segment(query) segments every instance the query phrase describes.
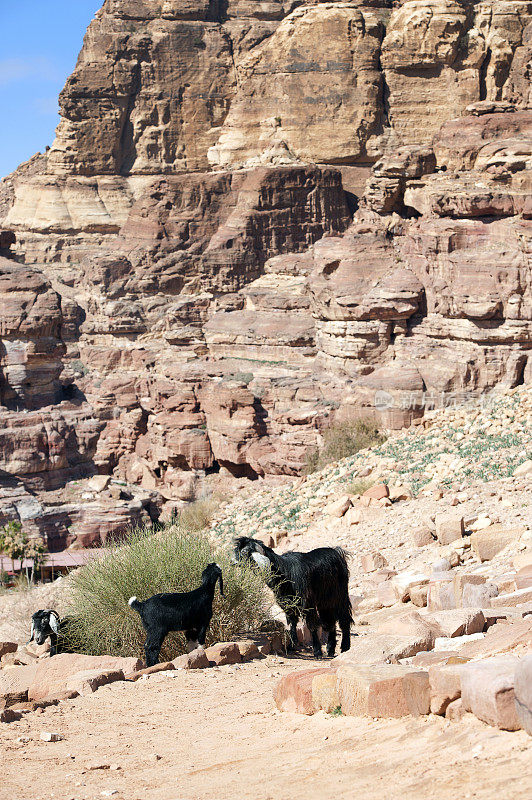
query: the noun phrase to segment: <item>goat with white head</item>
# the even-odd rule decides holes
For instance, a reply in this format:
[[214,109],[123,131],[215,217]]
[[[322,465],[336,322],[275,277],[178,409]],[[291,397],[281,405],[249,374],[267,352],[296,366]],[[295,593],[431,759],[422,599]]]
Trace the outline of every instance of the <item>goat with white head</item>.
[[318,631],[320,625],[328,632],[327,656],[334,657],[336,646],[336,625],[338,621],[342,634],[341,651],[348,650],[350,646],[352,611],[348,590],[349,574],[346,552],[338,547],[318,548],[305,553],[290,552],[280,555],[257,539],[241,536],[234,541],[234,563],[252,561],[262,570],[266,584],[273,590],[280,607],[285,612],[289,626],[290,649],[297,648],[297,623],[301,615],[311,631],[314,656],[319,659],[323,657]]
[[42,645],[49,636],[51,647],[50,655],[52,656],[58,652],[58,638],[61,632],[61,628],[64,624],[61,620],[58,613],[52,609],[42,609],[32,614],[32,621],[30,638],[28,642],[35,641],[37,645]]

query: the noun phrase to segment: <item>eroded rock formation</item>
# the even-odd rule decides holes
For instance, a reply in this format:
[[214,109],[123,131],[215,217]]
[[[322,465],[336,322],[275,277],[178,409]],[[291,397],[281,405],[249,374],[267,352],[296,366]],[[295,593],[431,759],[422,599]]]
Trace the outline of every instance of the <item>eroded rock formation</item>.
[[[231,2],[222,4],[181,0],[107,0],[89,27],[78,63],[60,97],[62,120],[52,147],[0,183],[0,337],[1,469],[17,483],[0,498],[0,513],[22,517],[13,499],[28,491],[52,493],[31,513],[60,541],[87,544],[131,521],[192,499],[220,477],[278,479],[300,473],[306,454],[332,419],[365,413],[394,428],[409,423],[429,406],[532,379],[532,111],[531,104],[532,3],[488,0],[364,0],[348,3]],[[77,493],[63,498],[53,494],[74,479],[96,473],[124,482]],[[57,508],[69,501],[70,524]]]

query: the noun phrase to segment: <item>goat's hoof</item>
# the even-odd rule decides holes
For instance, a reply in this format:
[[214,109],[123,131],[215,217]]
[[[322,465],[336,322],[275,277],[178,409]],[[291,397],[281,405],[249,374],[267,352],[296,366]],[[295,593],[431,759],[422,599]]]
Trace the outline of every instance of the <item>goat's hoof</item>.
[[323,659],[323,654],[320,650],[320,652],[314,651],[314,655],[313,653],[315,659],[319,659],[319,660]]

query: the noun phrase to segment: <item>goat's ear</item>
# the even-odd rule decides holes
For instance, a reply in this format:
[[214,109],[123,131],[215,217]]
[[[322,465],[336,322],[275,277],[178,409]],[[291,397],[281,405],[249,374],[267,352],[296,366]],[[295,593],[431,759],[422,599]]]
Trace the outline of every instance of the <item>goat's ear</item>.
[[28,645],[32,640],[33,642],[35,631],[35,624],[33,620],[32,621],[30,637],[27,643]]
[[269,569],[271,566],[270,560],[263,554],[259,552],[253,552],[251,556],[252,558],[259,567],[263,569]]
[[221,571],[219,575],[218,574],[218,578],[220,589],[220,596],[224,597],[223,584],[223,577],[221,573]]
[[54,633],[58,634],[59,632],[60,622],[59,617],[56,612],[52,611],[51,610],[49,618],[49,624]]

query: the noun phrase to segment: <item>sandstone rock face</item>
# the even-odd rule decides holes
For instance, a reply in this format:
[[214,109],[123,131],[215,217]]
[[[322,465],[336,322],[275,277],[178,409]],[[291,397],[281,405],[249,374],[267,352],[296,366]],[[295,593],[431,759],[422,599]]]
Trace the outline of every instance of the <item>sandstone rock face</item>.
[[237,68],[238,88],[216,144],[209,150],[208,157],[213,166],[241,165],[260,157],[265,151],[307,161],[325,161],[329,163],[354,163],[365,158],[367,141],[381,129],[383,108],[380,101],[382,82],[378,61],[383,30],[379,11],[367,8],[355,8],[343,3],[298,8],[281,23],[272,36],[241,60]]
[[[530,67],[532,10],[529,2],[431,0],[332,2],[296,6],[285,2],[216,4],[181,0],[107,0],[89,27],[77,65],[61,95],[61,122],[49,153],[32,158],[0,183],[0,466],[14,481],[0,490],[0,520],[23,519],[59,546],[96,544],[110,534],[192,500],[215,480],[271,478],[298,473],[329,422],[363,415],[393,429],[413,422],[431,408],[530,380],[532,373],[532,244]],[[120,498],[105,490],[83,500],[70,483],[98,472],[137,489]],[[491,588],[457,602],[454,586],[439,580],[428,588],[428,607],[440,609],[489,599]]]
[[0,404],[11,408],[22,407],[32,409],[57,402],[59,390],[59,375],[61,367],[62,344],[60,340],[60,330],[62,319],[60,298],[41,274],[31,269],[20,266],[3,257],[0,261],[0,325],[1,339],[0,362]]

